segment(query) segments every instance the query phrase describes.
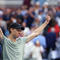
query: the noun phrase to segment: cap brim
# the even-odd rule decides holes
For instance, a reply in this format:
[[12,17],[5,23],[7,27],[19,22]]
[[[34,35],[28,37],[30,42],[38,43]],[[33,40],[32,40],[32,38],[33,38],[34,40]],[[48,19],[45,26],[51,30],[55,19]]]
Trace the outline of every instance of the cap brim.
[[21,30],[24,30],[26,28],[22,27],[21,26]]
[[14,28],[17,29],[24,30],[24,27],[18,27]]

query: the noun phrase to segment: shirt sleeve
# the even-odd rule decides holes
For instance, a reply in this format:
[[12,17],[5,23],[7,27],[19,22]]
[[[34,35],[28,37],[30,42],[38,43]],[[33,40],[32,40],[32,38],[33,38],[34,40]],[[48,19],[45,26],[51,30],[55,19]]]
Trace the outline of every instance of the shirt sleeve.
[[3,37],[4,38],[0,39],[0,43],[3,44],[4,40],[8,39],[7,38],[7,37],[3,35]]
[[0,44],[2,44],[4,39],[4,35],[2,40],[0,37]]
[[19,40],[21,42],[25,42],[26,44],[27,38],[28,37],[18,37],[17,40]]

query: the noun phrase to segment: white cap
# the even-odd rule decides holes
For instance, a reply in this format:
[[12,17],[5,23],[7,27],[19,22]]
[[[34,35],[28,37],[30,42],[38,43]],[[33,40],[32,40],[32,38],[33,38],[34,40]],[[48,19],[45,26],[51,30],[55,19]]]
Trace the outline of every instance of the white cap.
[[0,10],[0,15],[3,15],[3,11]]
[[39,39],[38,41],[37,39],[36,44],[40,44]]
[[39,5],[40,5],[40,2],[39,1],[34,4]]
[[48,2],[44,2],[43,6],[46,5],[48,5]]

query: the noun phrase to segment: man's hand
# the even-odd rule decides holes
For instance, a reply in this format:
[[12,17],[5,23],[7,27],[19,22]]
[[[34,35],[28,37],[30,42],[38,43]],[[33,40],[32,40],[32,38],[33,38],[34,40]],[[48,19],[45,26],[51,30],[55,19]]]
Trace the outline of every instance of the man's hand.
[[48,14],[46,17],[46,23],[48,24],[50,22],[51,18]]
[[0,36],[1,40],[3,37],[3,33],[0,27]]

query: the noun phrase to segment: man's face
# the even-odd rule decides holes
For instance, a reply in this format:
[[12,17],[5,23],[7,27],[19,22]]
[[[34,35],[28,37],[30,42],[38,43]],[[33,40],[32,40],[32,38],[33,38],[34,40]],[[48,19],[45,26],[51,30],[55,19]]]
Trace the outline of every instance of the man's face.
[[12,35],[18,38],[19,36],[22,37],[24,36],[23,31],[19,29],[11,29],[11,31]]

